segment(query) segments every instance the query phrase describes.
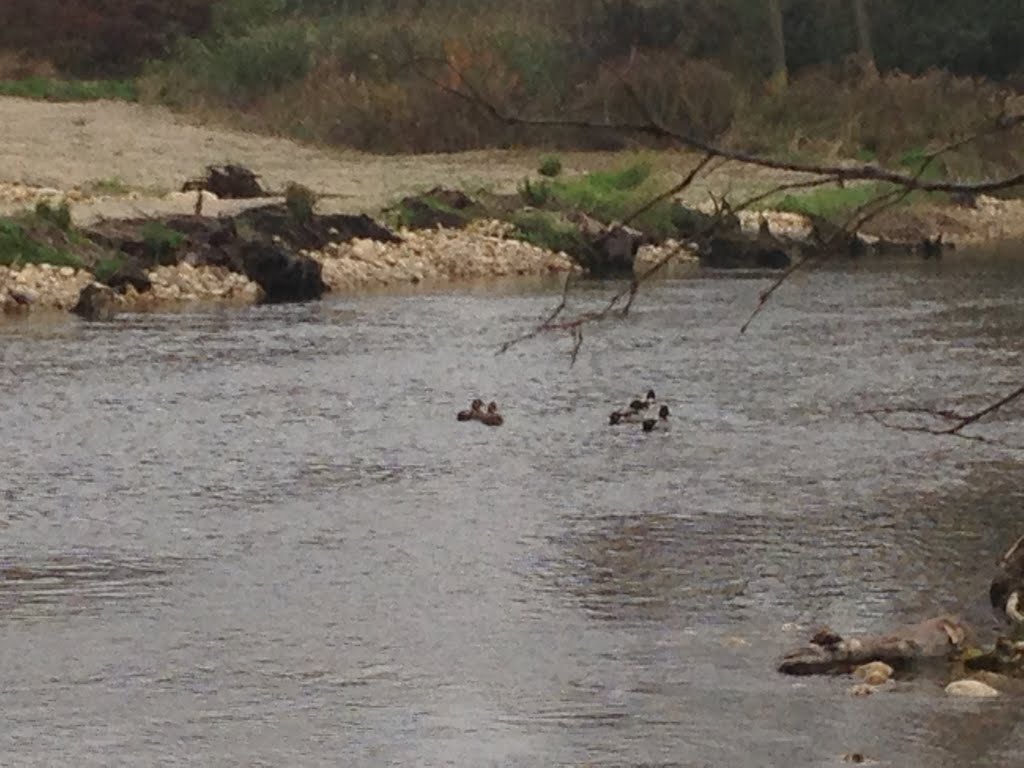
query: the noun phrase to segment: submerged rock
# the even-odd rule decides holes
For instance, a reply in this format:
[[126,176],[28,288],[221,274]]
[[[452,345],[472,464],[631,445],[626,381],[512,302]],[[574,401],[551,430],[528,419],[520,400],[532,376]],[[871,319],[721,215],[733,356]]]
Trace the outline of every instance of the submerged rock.
[[883,662],[877,661],[873,661],[855,668],[853,672],[854,677],[863,681],[866,685],[873,686],[881,685],[889,681],[892,677],[894,673],[893,667]]
[[976,698],[992,698],[1000,696],[1000,692],[987,684],[977,680],[965,679],[952,682],[946,686],[945,690],[946,694],[950,696]]
[[241,254],[246,274],[263,289],[265,301],[272,303],[308,301],[321,298],[328,288],[321,277],[321,265],[312,258],[292,255],[274,244],[262,242],[250,242],[243,245]]
[[131,286],[137,293],[144,293],[151,289],[152,283],[148,274],[136,261],[126,261],[115,270],[104,278],[103,282],[120,293],[124,293],[127,286]]
[[113,289],[106,285],[96,282],[92,282],[83,288],[75,305],[70,311],[90,321],[99,321],[112,319],[117,313],[119,305],[117,295]]

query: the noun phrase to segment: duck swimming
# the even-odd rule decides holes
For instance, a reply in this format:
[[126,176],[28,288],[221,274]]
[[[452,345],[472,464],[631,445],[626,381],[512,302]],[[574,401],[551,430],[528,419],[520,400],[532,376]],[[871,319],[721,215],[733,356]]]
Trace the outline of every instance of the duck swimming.
[[478,419],[483,415],[483,408],[484,402],[480,399],[474,399],[471,404],[470,409],[461,411],[457,415],[457,421],[466,421]]
[[481,422],[489,426],[499,426],[503,424],[503,418],[497,411],[497,407],[496,402],[493,401],[488,404],[487,411],[478,417]]
[[656,402],[656,395],[652,389],[647,392],[646,398],[635,398],[624,408],[611,413],[609,419],[609,425],[615,425],[622,423],[635,423],[642,422],[646,411]]
[[997,610],[1011,626],[1015,634],[1024,631],[1024,536],[1017,539],[999,561],[999,571],[990,584],[990,602],[993,608]]
[[670,415],[669,407],[663,404],[659,410],[658,418],[647,418],[643,420],[642,427],[644,432],[659,431],[663,431],[669,428],[668,416]]

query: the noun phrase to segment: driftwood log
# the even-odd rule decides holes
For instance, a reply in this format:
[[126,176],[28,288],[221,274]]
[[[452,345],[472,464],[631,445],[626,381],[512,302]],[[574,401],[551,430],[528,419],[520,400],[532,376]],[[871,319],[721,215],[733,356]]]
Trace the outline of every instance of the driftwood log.
[[836,674],[848,673],[858,666],[873,661],[882,661],[897,669],[904,669],[924,660],[955,660],[975,646],[975,634],[971,627],[954,616],[948,615],[930,619],[898,629],[888,634],[844,638],[827,628],[820,629],[812,637],[809,643],[786,654],[778,668],[781,673],[793,675]]

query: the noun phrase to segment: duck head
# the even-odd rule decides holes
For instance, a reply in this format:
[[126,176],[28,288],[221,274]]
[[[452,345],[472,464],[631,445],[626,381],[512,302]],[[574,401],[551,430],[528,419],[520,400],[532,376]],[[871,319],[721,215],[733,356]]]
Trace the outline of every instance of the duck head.
[[1024,629],[1024,536],[1016,540],[999,561],[999,571],[990,583],[990,602],[994,609],[1000,612],[1015,629]]
[[670,414],[669,407],[666,405],[662,405],[659,410],[659,418],[663,420],[667,419]]
[[487,414],[493,414],[497,413],[497,405],[495,401],[491,401],[487,407]]
[[655,393],[653,389],[649,389],[646,395],[646,399],[649,403],[655,401],[656,397]]

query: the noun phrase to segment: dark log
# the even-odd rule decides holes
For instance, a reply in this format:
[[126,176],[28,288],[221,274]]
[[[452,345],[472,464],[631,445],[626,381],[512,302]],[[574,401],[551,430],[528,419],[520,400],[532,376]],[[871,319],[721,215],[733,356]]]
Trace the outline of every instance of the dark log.
[[955,616],[941,616],[900,628],[889,634],[844,638],[826,628],[818,631],[808,644],[786,654],[778,668],[781,673],[793,675],[833,674],[847,673],[857,666],[873,661],[882,661],[895,668],[905,668],[926,659],[941,660],[953,659],[975,645],[973,629]]

